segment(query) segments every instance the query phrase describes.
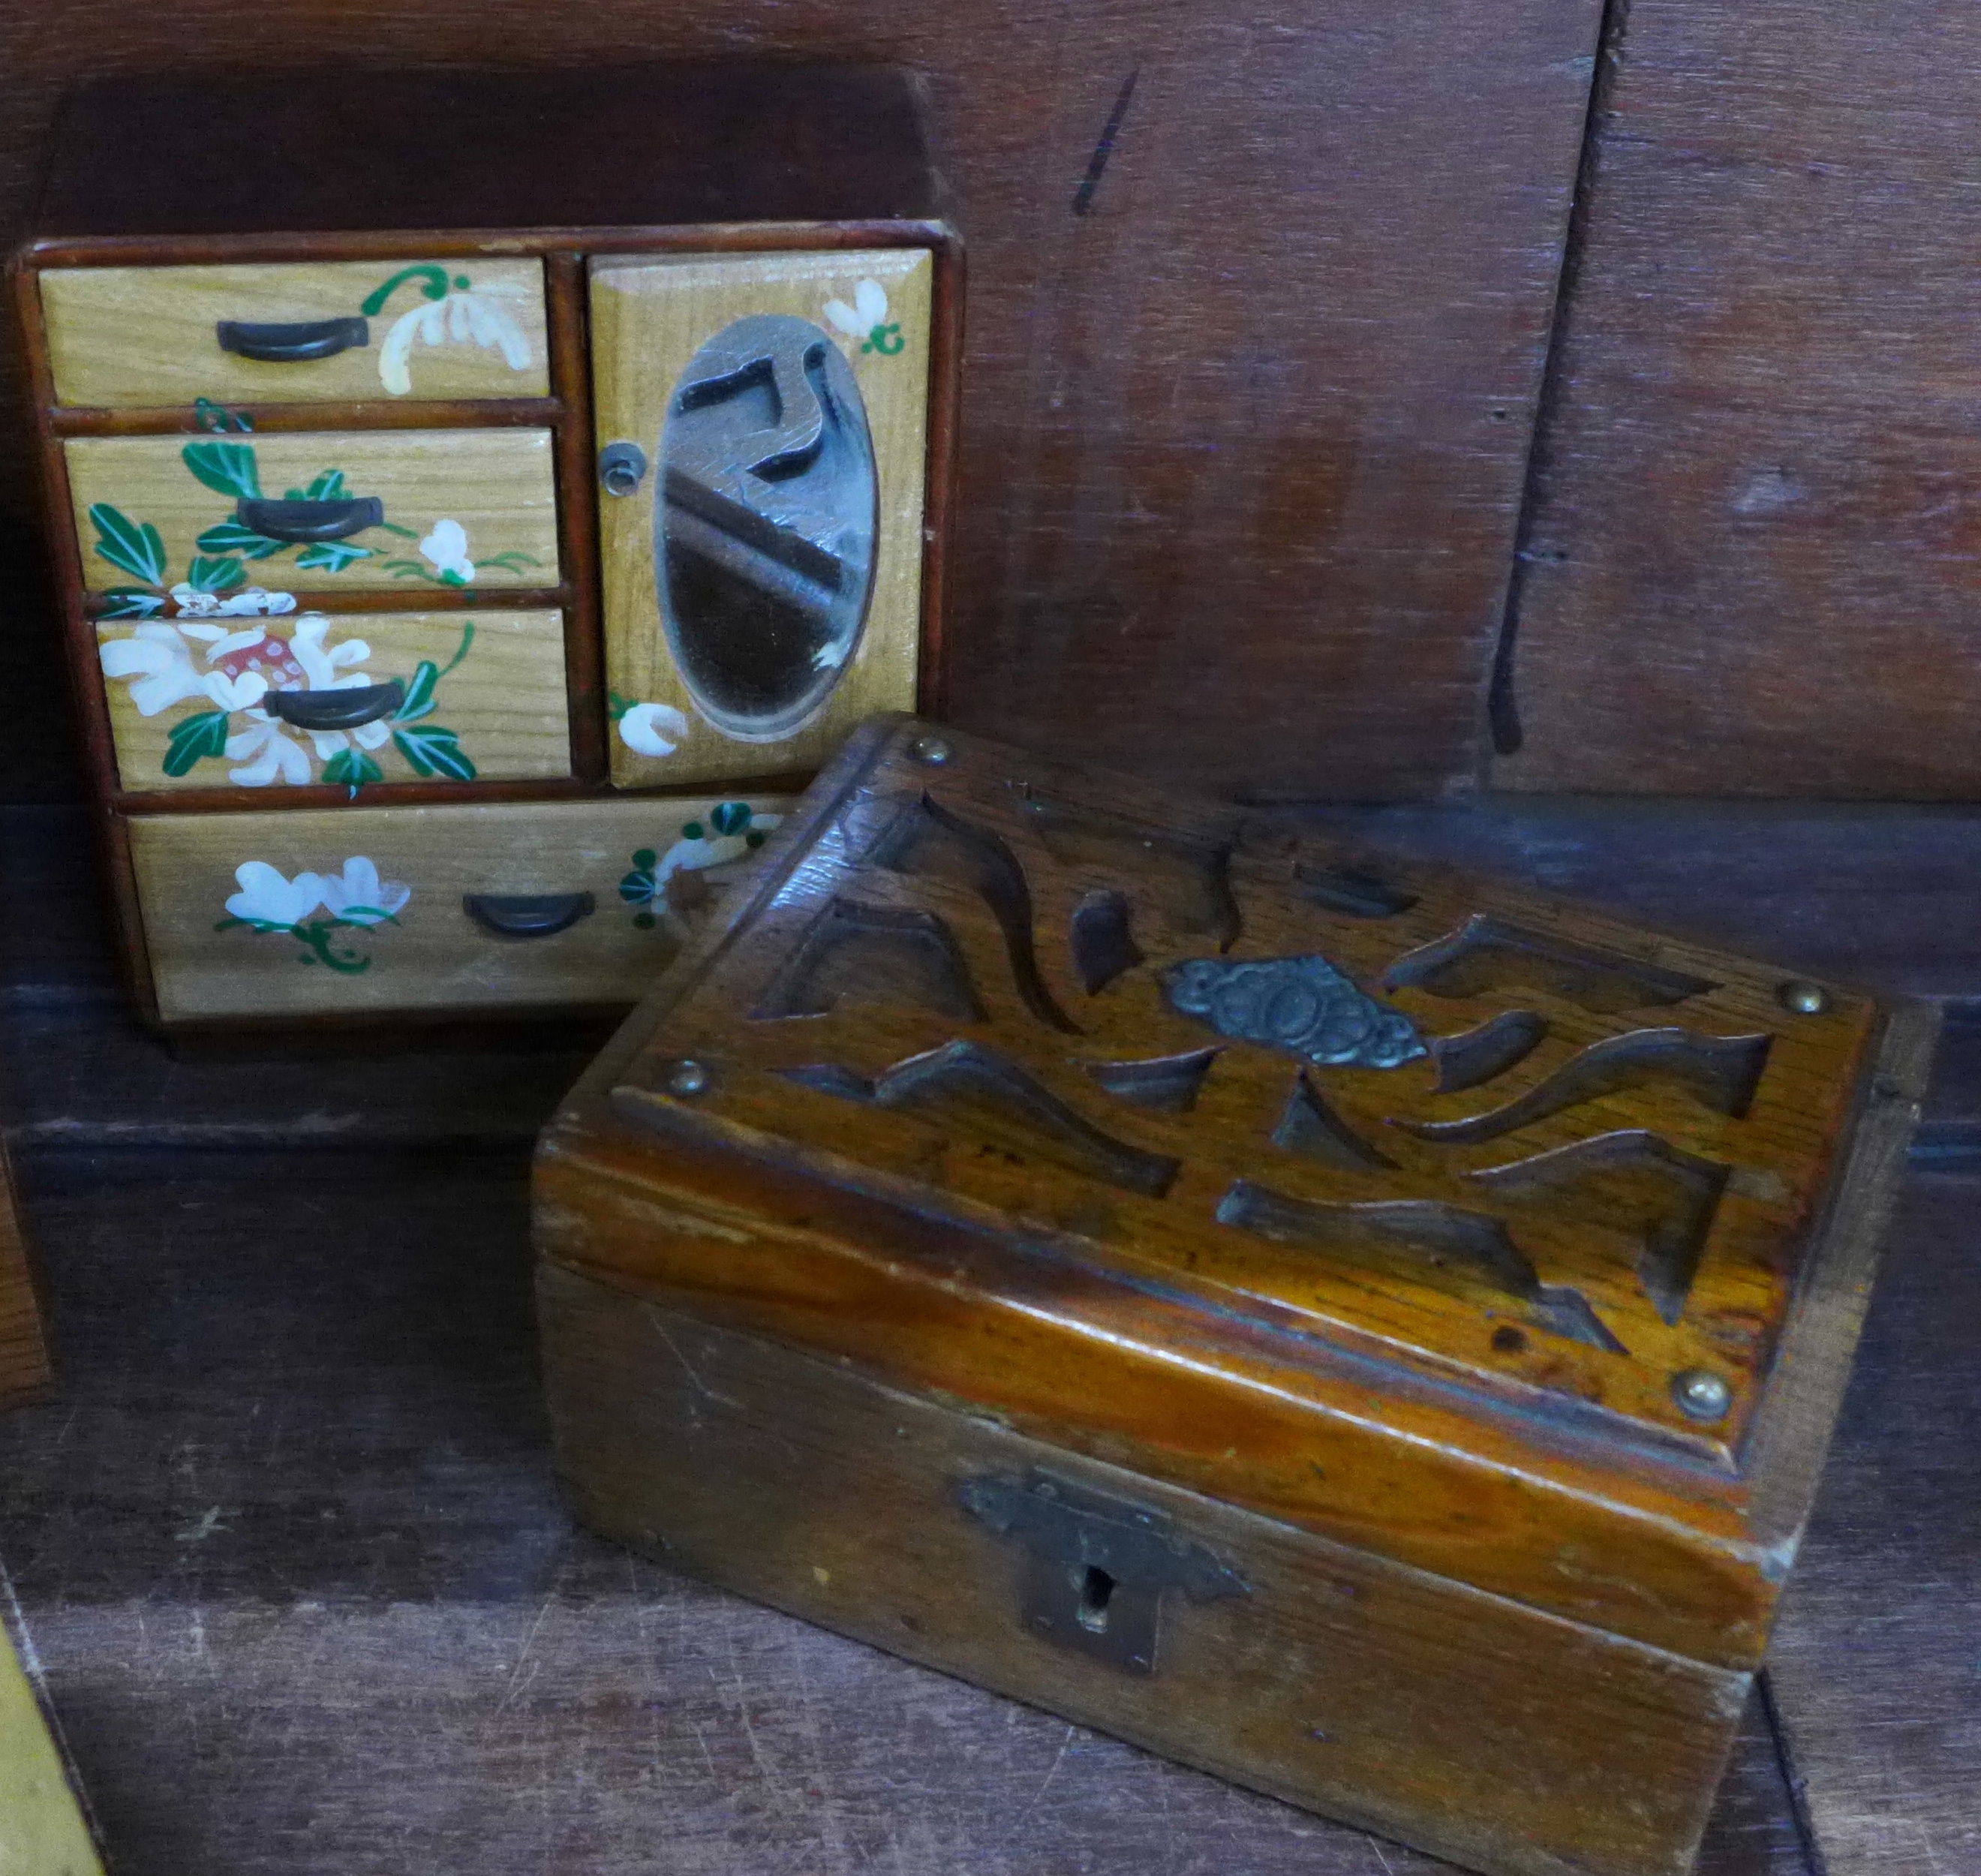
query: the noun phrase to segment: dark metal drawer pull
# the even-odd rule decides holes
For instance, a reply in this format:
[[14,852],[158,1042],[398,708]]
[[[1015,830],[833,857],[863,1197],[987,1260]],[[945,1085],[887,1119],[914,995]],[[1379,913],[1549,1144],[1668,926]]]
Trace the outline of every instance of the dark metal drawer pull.
[[305,322],[275,323],[221,321],[216,323],[216,336],[221,350],[255,361],[275,363],[307,362],[368,345],[368,322],[362,317],[344,316]]
[[548,937],[571,928],[595,910],[595,899],[591,891],[553,895],[464,895],[463,909],[476,924],[491,934],[504,938],[523,939]]
[[395,678],[388,683],[312,691],[271,691],[261,699],[261,707],[292,726],[311,732],[355,728],[391,715],[404,704],[405,695],[405,681]]
[[236,505],[236,518],[240,525],[268,538],[294,544],[338,541],[384,521],[383,499],[374,497],[321,501],[241,498]]

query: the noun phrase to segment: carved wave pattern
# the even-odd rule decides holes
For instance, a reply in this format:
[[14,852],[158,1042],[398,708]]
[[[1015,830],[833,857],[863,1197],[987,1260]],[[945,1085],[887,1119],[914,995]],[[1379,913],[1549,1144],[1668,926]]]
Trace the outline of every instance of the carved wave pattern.
[[[1159,930],[1200,933],[1218,952],[1170,963],[1155,979],[1169,1008],[1216,1031],[1220,1041],[1195,1051],[1124,1060],[1065,1059],[1105,1100],[1163,1116],[1189,1115],[1230,1047],[1264,1048],[1297,1058],[1270,1145],[1293,1161],[1366,1178],[1408,1179],[1405,1169],[1332,1103],[1317,1071],[1330,1066],[1394,1070],[1427,1059],[1440,1097],[1488,1087],[1524,1064],[1550,1037],[1550,1021],[1537,1010],[1514,1007],[1451,1034],[1433,1034],[1317,952],[1264,959],[1226,955],[1242,935],[1221,849],[1063,802],[1027,799],[1027,825],[1056,861],[1134,878],[1152,854],[1167,868]],[[1458,1175],[1513,1217],[1422,1196],[1321,1203],[1239,1178],[1217,1205],[1215,1218],[1228,1228],[1458,1295],[1594,1349],[1628,1352],[1581,1291],[1546,1281],[1514,1235],[1521,1213],[1594,1223],[1636,1241],[1636,1279],[1665,1324],[1681,1321],[1732,1167],[1683,1151],[1646,1128],[1627,1127]],[[1168,1195],[1185,1161],[1120,1138],[1010,1056],[980,1041],[958,1039],[906,1058],[871,1078],[830,1061],[787,1070],[789,1079],[841,1100],[924,1116],[995,1145],[1012,1163],[1038,1163],[1154,1199]],[[986,1021],[984,998],[956,935],[941,915],[840,895],[804,931],[751,1012],[757,1021],[819,1015],[861,1002],[905,1005],[959,1023]],[[1623,1093],[1665,1088],[1731,1118],[1746,1114],[1770,1055],[1770,1035],[1716,1036],[1673,1025],[1636,1029],[1587,1045],[1509,1101],[1450,1119],[1389,1118],[1420,1143],[1459,1148],[1502,1139],[1557,1115]],[[1454,1001],[1537,992],[1601,1015],[1669,1008],[1717,988],[1710,980],[1483,915],[1396,958],[1377,986]],[[1060,1037],[1082,1032],[1040,969],[1030,885],[1010,841],[924,792],[894,813],[858,864],[910,880],[935,879],[981,900],[1001,935],[1011,985],[1030,1017]],[[1064,935],[1072,979],[1089,998],[1117,995],[1150,966],[1128,893],[1108,887],[1080,896]],[[1360,871],[1296,866],[1294,894],[1331,918],[1377,921],[1400,916],[1417,902],[1411,895]]]

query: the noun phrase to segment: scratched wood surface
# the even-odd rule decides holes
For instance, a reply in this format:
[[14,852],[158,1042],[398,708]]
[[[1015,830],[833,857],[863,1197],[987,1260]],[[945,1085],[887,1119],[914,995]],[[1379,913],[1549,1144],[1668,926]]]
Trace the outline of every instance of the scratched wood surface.
[[1972,798],[1981,786],[1981,755],[1972,732],[1981,689],[1973,646],[1973,565],[1981,535],[1976,504],[1969,148],[1981,120],[1971,74],[1981,52],[1981,14],[1955,0],[1862,11],[1786,0],[1726,8],[1706,0],[1639,0],[1620,8],[1613,84],[1598,122],[1584,241],[1574,268],[1527,531],[1512,691],[1526,746],[1497,765],[1500,785],[1533,788]]
[[[1429,1876],[1440,1867],[678,1579],[571,1531],[553,1501],[532,1360],[521,1173],[531,1135],[594,1045],[495,1054],[377,1045],[308,1061],[255,1048],[171,1060],[132,1026],[116,997],[82,817],[63,808],[0,813],[1,1117],[22,1166],[28,1223],[42,1249],[63,1385],[54,1403],[0,1417],[0,1476],[32,1483],[0,1512],[0,1548],[122,1869],[133,1872],[398,1871],[408,1867],[646,1868],[661,1829],[687,1876],[744,1876],[786,1861],[836,1876],[876,1866],[914,1876]],[[1852,971],[1879,988],[1975,994],[1981,979],[1955,936],[1981,919],[1970,811],[1533,802],[1475,811],[1419,808],[1330,816],[1333,824],[1773,954],[1810,972]],[[1907,1345],[1940,1334],[1971,1371],[1962,1319],[1932,1300],[1965,1244],[1976,1196],[1966,1179],[1933,1174],[1946,1203],[1913,1211],[1891,1250],[1862,1371],[1876,1412],[1848,1414],[1836,1458],[1840,1474],[1876,1438],[1889,1502],[1917,1504],[1909,1518],[1818,1519],[1804,1571],[1851,1554],[1866,1589],[1806,1654],[1831,1681],[1880,1674],[1890,1715],[1921,1662],[1968,1661],[1959,1618],[1936,1622],[1936,1597],[1971,1602],[1981,1566],[1946,1524],[1969,1413],[1947,1413],[1929,1448],[1903,1434],[1959,1378],[1923,1354],[1889,1391]],[[1709,1876],[1810,1876],[1765,1714],[1752,1709],[1707,1841]],[[1924,1791],[1953,1807],[1981,1774],[1981,1706],[1956,1666],[1932,1682],[1939,1708],[1901,1734],[1847,1795],[1898,1817]],[[1935,1138],[1972,1164],[1981,1037],[1949,1050]],[[1866,1640],[1862,1598],[1903,1603],[1917,1648],[1843,1650],[1844,1634]],[[1835,1704],[1828,1757],[1803,1762],[1813,1805],[1853,1764],[1858,1737]],[[293,1228],[271,1238],[269,1191],[293,1192]],[[1810,1694],[1780,1691],[1792,1726]],[[156,1306],[133,1307],[134,1268]]]
[[[579,85],[603,65],[673,55],[752,54],[894,60],[927,75],[932,127],[971,255],[958,531],[952,571],[957,709],[978,728],[1224,786],[1280,795],[1431,793],[1477,768],[1480,694],[1496,633],[1586,104],[1600,0],[1413,0],[1374,12],[1349,0],[1255,0],[1235,10],[1147,0],[977,0],[935,10],[909,0],[603,2],[560,15],[554,36],[519,0],[471,15],[438,0],[359,10],[318,0],[88,0],[73,8],[13,8],[0,24],[0,58],[13,81],[0,125],[0,229],[18,227],[59,92],[87,75],[169,73],[198,45],[230,72],[296,71],[295,109],[305,111],[336,68],[484,64],[499,46],[565,67]],[[588,147],[583,110],[559,120],[560,149],[517,185],[541,198],[546,174],[572,199],[610,192],[611,152]],[[325,164],[355,162],[360,118],[387,115],[381,92],[323,131]],[[520,126],[474,148],[476,171],[504,189],[527,142]],[[25,468],[0,456],[0,509],[28,515]],[[189,93],[187,111],[225,112],[225,86]]]

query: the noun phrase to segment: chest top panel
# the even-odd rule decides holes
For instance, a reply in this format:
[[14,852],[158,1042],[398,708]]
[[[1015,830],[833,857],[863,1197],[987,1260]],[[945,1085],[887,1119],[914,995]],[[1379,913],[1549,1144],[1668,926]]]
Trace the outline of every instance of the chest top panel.
[[1763,1387],[1826,1196],[1879,1018],[1872,1002],[1720,952],[1441,871],[1406,867],[1247,810],[1171,799],[950,735],[901,730],[808,820],[753,907],[701,968],[623,1078],[621,1104],[924,1216],[1072,1246],[1082,1261],[1200,1303],[1207,1322],[1266,1322],[1517,1404],[1580,1404],[1628,1439],[1731,1465]]

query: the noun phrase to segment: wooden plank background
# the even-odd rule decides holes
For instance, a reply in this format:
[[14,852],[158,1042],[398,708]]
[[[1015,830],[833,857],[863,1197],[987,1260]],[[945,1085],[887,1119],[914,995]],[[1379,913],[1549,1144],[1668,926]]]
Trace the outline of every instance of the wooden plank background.
[[1981,661],[1975,643],[1981,591],[1981,234],[1971,153],[1981,132],[1981,12],[1958,0],[1851,8],[1817,0],[1631,0],[1593,152],[1593,175],[1526,535],[1513,691],[1526,745],[1496,769],[1503,787],[1970,799],[1981,785]]
[[[571,1528],[552,1491],[531,1319],[523,1168],[532,1132],[598,1041],[532,1055],[367,1045],[308,1061],[268,1045],[171,1062],[136,1033],[115,992],[78,814],[43,808],[0,812],[0,1106],[45,1265],[61,1393],[0,1418],[0,1550],[118,1868],[127,1874],[647,1869],[661,1838],[680,1876],[738,1876],[774,1868],[913,1876],[1437,1876],[1442,1867],[671,1575]],[[1810,1668],[1834,1657],[1827,1752],[1798,1762],[1820,1818],[1831,1794],[1897,1818],[1924,1791],[1944,1845],[1981,1771],[1981,1701],[1970,1672],[1976,1561],[1946,1534],[1973,1491],[1975,1368],[1957,1338],[1969,1318],[1935,1302],[1974,1204],[1973,1168],[1927,1176],[1880,1299],[1839,1461],[1845,1516],[1821,1520],[1805,1566],[1841,1590],[1803,1644]],[[1496,809],[1400,808],[1337,817],[1344,830],[1763,950],[1799,971],[1857,975],[1889,989],[1974,991],[1976,962],[1908,939],[1981,920],[1974,813],[1533,803]],[[1716,1808],[1704,1876],[1812,1876],[1767,1713],[1754,1708]],[[1939,1146],[1975,1137],[1981,1031],[1942,1079]],[[1860,1756],[1852,1708],[1900,1716],[1921,1661],[1933,1707]],[[1833,1856],[1829,1876],[1948,1876],[1962,1864],[1859,1864]],[[1869,1483],[1881,1510],[1849,1514]]]
[[[1478,767],[1482,688],[1494,642],[1585,108],[1600,0],[1247,0],[1214,8],[1185,0],[609,0],[550,15],[520,0],[465,8],[443,0],[84,0],[0,15],[0,233],[17,228],[57,95],[80,78],[206,65],[235,69],[619,61],[752,53],[901,62],[928,75],[932,122],[971,253],[959,543],[952,572],[958,718],[1014,741],[1160,768],[1214,788],[1278,795],[1433,794]],[[28,516],[25,455],[0,451],[0,515]],[[46,631],[46,607],[30,581],[10,581],[7,605],[29,636]],[[187,128],[225,104],[224,85],[188,89]],[[608,161],[573,124],[574,162]],[[0,420],[24,438],[17,405]]]

